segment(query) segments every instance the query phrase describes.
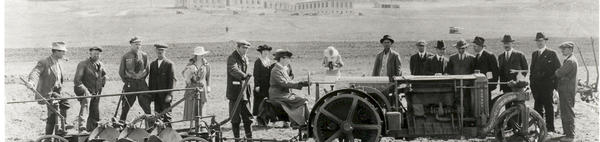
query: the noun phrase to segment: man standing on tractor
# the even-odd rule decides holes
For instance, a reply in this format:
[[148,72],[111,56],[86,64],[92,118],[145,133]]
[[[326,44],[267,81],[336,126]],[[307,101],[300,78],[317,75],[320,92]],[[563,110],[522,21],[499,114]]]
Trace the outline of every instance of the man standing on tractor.
[[373,69],[372,76],[386,76],[390,77],[390,79],[394,76],[400,76],[402,75],[401,68],[401,63],[399,54],[395,51],[391,49],[392,45],[393,45],[394,41],[389,35],[384,35],[382,39],[380,39],[380,43],[381,43],[384,49],[383,51],[378,54],[377,54]]
[[[157,55],[157,59],[150,64],[149,79],[149,89],[152,90],[173,89],[176,81],[174,74],[174,69],[172,61],[166,58],[166,51],[168,48],[168,46],[163,44],[155,44],[156,51]],[[170,107],[171,107],[172,96],[171,92],[162,92],[158,93],[153,97],[155,108],[154,110],[158,113],[160,113]],[[171,122],[171,116],[170,112],[168,112],[162,116],[158,116],[162,119],[162,122]],[[166,126],[171,127],[170,123],[167,123]]]
[[[498,57],[499,67],[499,80],[502,82],[507,82],[513,80],[517,80],[517,73],[510,72],[513,70],[528,70],[528,66],[527,61],[523,53],[520,51],[513,49],[513,43],[514,41],[510,35],[505,35],[501,41],[506,52],[501,53]],[[512,90],[507,84],[501,84],[500,89],[505,93],[512,92]],[[522,76],[526,76],[525,72]]]
[[563,42],[559,47],[561,50],[562,54],[566,57],[564,61],[562,66],[556,70],[555,74],[557,78],[558,85],[557,89],[559,94],[560,106],[560,115],[562,122],[563,130],[565,137],[561,138],[561,141],[573,141],[575,134],[575,128],[574,121],[575,115],[573,109],[575,101],[575,97],[577,86],[577,70],[578,64],[577,60],[573,55],[573,49],[576,45],[572,42]]
[[[36,86],[36,90],[41,96],[36,95],[34,99],[39,100],[43,98],[55,98],[60,97],[60,93],[62,88],[63,78],[63,74],[62,61],[67,50],[64,42],[53,42],[52,45],[52,53],[49,57],[39,60],[28,76],[28,86],[34,86],[31,82],[37,82]],[[52,111],[50,110],[55,110],[57,106],[60,110],[59,114],[65,117],[62,121],[66,122],[67,109],[71,107],[70,106],[67,100],[60,100],[57,105],[51,103],[53,102],[48,102],[47,106],[48,110],[48,116],[45,129],[45,134],[61,133],[63,132],[55,132],[54,129],[57,122],[57,112]],[[37,102],[41,104],[44,104],[44,102]]]
[[532,60],[530,68],[531,69],[530,76],[530,83],[531,91],[534,101],[534,110],[536,111],[545,118],[547,130],[550,132],[555,132],[554,121],[553,93],[553,92],[556,87],[556,76],[554,76],[555,71],[561,66],[556,51],[553,50],[546,47],[546,43],[548,39],[542,32],[538,32],[535,39],[538,49],[532,53]]
[[[249,47],[251,49],[251,45],[248,41],[240,40],[236,41],[237,49],[227,58],[227,85],[226,96],[229,101],[229,115],[231,119],[232,129],[235,138],[240,138],[240,123],[243,122],[246,138],[252,138],[252,131],[251,127],[252,121],[252,116],[247,106],[248,102],[246,96],[250,94],[250,87],[248,87],[243,90],[242,89],[244,83],[243,81],[253,76],[249,73],[247,73],[248,67],[248,58],[246,55]],[[242,97],[242,101],[240,101],[236,109],[236,101],[238,97]]]
[[431,57],[429,56],[433,56],[431,53],[427,52],[426,51],[426,46],[427,44],[425,40],[418,40],[415,46],[417,47],[418,53],[415,54],[411,56],[410,61],[410,67],[411,75],[427,75],[426,73],[426,69],[425,62]]
[[[106,72],[103,64],[100,60],[100,54],[103,50],[100,46],[96,46],[89,49],[90,58],[80,62],[77,67],[74,79],[74,91],[77,96],[101,95],[102,89],[106,82]],[[97,126],[100,119],[99,105],[100,97],[90,98],[89,107],[89,112],[86,123],[86,127],[88,132],[93,131]],[[80,103],[82,107],[82,112],[88,105],[88,99],[79,99]]]
[[[141,45],[141,40],[137,37],[133,37],[129,42],[131,46],[130,51],[125,54],[121,59],[119,70],[119,74],[121,78],[124,83],[123,92],[148,91],[148,86],[146,82],[146,78],[148,75],[149,66],[147,53],[140,51]],[[152,96],[148,94],[141,94],[137,95],[129,95],[121,97],[123,104],[120,119],[122,122],[126,121],[127,115],[131,107],[135,102],[137,96],[137,98],[140,106],[145,114],[151,114],[151,109],[150,104],[152,100]]]

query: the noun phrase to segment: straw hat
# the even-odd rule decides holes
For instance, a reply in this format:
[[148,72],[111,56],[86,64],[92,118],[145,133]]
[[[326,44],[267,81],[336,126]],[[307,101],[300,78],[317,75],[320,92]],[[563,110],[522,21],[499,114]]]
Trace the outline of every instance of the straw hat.
[[196,55],[203,55],[211,52],[209,51],[207,51],[203,48],[205,47],[199,46],[197,47],[195,47],[194,52],[193,54]]

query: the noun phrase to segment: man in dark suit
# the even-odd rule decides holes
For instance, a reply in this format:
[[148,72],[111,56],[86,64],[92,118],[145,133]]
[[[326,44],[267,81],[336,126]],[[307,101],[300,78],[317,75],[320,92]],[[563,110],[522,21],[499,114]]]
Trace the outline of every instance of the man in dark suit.
[[[28,86],[34,86],[32,82],[37,82],[36,87],[36,91],[40,93],[41,96],[45,98],[60,97],[60,94],[63,83],[63,74],[62,61],[65,54],[67,50],[64,42],[53,42],[52,45],[52,53],[49,57],[39,60],[28,76]],[[58,134],[62,132],[55,132],[54,127],[58,122],[56,113],[49,110],[59,108],[60,110],[59,114],[66,117],[61,121],[66,121],[67,110],[70,106],[67,100],[58,101],[58,105],[50,105],[46,104],[48,111],[47,112],[48,117],[46,121],[45,134]],[[42,98],[37,95],[35,97],[36,100],[41,100]],[[37,102],[41,104],[45,104],[44,102]]]
[[[239,129],[240,131],[240,123],[243,122],[246,138],[252,138],[252,128],[251,130],[252,119],[251,121],[252,116],[247,106],[248,102],[246,97],[250,92],[251,87],[247,87],[246,90],[242,90],[243,80],[252,76],[251,74],[247,73],[248,65],[248,57],[246,56],[248,49],[252,46],[248,41],[240,40],[236,42],[237,46],[237,50],[230,55],[227,60],[227,85],[226,96],[229,101],[229,115],[231,119],[232,129],[235,139],[240,137]],[[241,97],[243,97],[235,112],[234,111],[235,104],[238,97]],[[244,92],[240,96],[240,92]]]
[[417,41],[416,46],[419,52],[411,56],[410,61],[410,70],[412,75],[427,75],[426,72],[427,74],[425,63],[431,56],[434,56],[431,53],[427,52],[426,51],[426,41],[422,40],[418,40],[420,41]]
[[468,48],[468,44],[464,39],[460,39],[454,46],[458,51],[459,52],[455,54],[450,57],[449,60],[447,67],[447,73],[451,75],[458,75],[471,74],[473,73],[474,65],[474,56],[466,52],[465,53],[467,46]]
[[391,80],[393,76],[400,76],[402,75],[400,57],[398,53],[391,49],[392,44],[393,46],[394,40],[388,35],[384,35],[384,36],[380,41],[380,42],[383,46],[384,50],[378,54],[377,54],[373,69],[372,76],[386,76],[390,77]]
[[[498,80],[498,65],[497,60],[493,53],[489,52],[490,51],[485,50],[486,47],[484,38],[477,36],[476,36],[473,41],[474,45],[474,51],[476,52],[475,59],[475,70],[479,70],[481,74],[485,74],[488,78],[488,82],[497,82]],[[491,91],[496,89],[497,88],[497,84],[490,84],[488,90],[489,88],[489,93],[491,96]]]
[[[87,60],[82,61],[78,64],[74,79],[74,91],[77,96],[101,95],[102,89],[106,82],[106,72],[103,64],[100,60],[100,54],[102,51],[102,47],[93,47],[89,49],[90,56]],[[89,114],[87,118],[87,122],[85,126],[89,132],[93,131],[97,126],[100,119],[99,105],[100,99],[99,97],[91,98],[89,105]],[[81,99],[79,100],[83,110],[88,107],[88,99]],[[82,117],[83,113],[79,115]]]
[[426,71],[426,75],[441,75],[446,74],[446,67],[448,63],[448,59],[445,57],[444,56],[446,53],[446,46],[445,48],[444,43],[442,40],[438,40],[440,41],[437,41],[436,50],[436,55],[430,56],[428,60],[426,61],[424,67],[425,65]]
[[575,127],[574,123],[575,119],[575,115],[573,109],[575,101],[575,96],[577,88],[577,70],[578,66],[577,59],[572,55],[575,44],[572,42],[563,42],[559,47],[563,55],[566,56],[562,66],[556,70],[555,74],[558,86],[557,89],[559,93],[560,104],[560,112],[564,135],[566,136],[560,139],[562,141],[573,141],[575,136]]
[[[174,74],[174,69],[172,61],[166,58],[165,54],[168,47],[167,45],[159,44],[155,44],[156,51],[157,55],[157,59],[150,64],[149,81],[149,90],[154,90],[173,89],[176,80]],[[163,93],[158,93],[154,95],[153,99],[155,107],[155,112],[160,113],[170,107],[171,107],[172,96],[171,92],[161,92]],[[164,115],[158,117],[161,117],[163,122],[171,122],[171,118],[170,111]],[[172,126],[168,123],[165,125],[169,127]]]
[[[504,35],[503,39],[502,40],[505,51],[498,56],[499,68],[499,79],[501,82],[505,82],[513,80],[517,80],[516,78],[518,73],[514,73],[510,71],[513,70],[528,70],[528,66],[527,61],[523,53],[517,50],[513,49],[513,43],[514,41],[510,35]],[[504,92],[502,93],[512,92],[512,89],[505,84],[502,84],[500,89]],[[526,76],[526,73],[523,73],[523,76]]]
[[553,73],[560,67],[560,62],[557,55],[556,51],[546,47],[546,43],[548,39],[543,33],[540,32],[536,34],[535,42],[536,41],[538,50],[534,51],[532,54],[530,81],[531,91],[533,95],[534,101],[534,108],[538,113],[546,118],[546,123],[548,131],[555,132],[554,122],[553,96],[553,92],[556,87],[556,78]]

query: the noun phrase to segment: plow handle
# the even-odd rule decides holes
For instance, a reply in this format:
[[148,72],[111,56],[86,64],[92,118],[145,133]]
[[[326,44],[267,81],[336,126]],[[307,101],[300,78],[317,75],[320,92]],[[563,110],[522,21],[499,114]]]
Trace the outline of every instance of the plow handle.
[[[238,96],[236,100],[232,114],[237,114],[238,112],[238,106],[240,105],[241,101],[244,96],[243,94],[248,86],[249,86],[249,82],[251,77],[249,77],[244,80],[243,85]],[[218,123],[219,126],[223,125],[229,122],[230,121],[232,116],[229,116],[228,118]]]

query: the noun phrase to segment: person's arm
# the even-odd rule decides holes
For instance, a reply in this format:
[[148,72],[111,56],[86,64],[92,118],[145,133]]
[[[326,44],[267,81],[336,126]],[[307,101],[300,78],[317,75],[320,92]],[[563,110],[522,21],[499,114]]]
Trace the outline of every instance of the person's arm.
[[207,91],[210,92],[211,90],[210,84],[211,68],[209,63],[207,62],[205,62],[206,73],[205,80],[206,78],[206,83]]
[[171,89],[175,87],[176,79],[174,73],[175,71],[174,70],[173,63],[169,61],[169,63],[168,61],[169,65],[168,78],[170,78],[169,82],[168,86],[169,85],[168,87]]
[[327,68],[328,66],[328,64],[327,57],[323,57],[322,64],[322,66]]
[[452,57],[453,56],[451,56],[448,61],[447,64],[446,70],[447,74],[452,75],[454,75],[453,68],[454,68],[453,65],[454,67],[452,60],[451,61]]
[[[148,77],[150,68],[149,63],[149,59],[147,58],[147,54],[143,54],[144,66],[145,67],[144,71],[143,71],[140,79],[144,79]],[[158,68],[158,65],[157,66]]]
[[417,56],[412,55],[414,56],[411,56],[409,63],[410,73],[414,75],[416,72],[416,63],[417,65],[415,57]]
[[496,57],[492,54],[488,54],[490,55],[489,57],[488,64],[490,67],[492,74],[492,81],[496,81],[500,78],[498,78],[499,74],[499,70],[498,63]]
[[37,83],[39,79],[39,77],[41,73],[44,69],[44,63],[43,65],[42,60],[41,60],[39,61],[38,61],[36,65],[29,74],[28,77],[28,81],[32,86],[35,81]]
[[193,67],[194,65],[188,65],[188,67],[187,65],[182,73],[184,80],[186,84],[190,84],[192,80],[193,73],[196,71],[194,71],[194,67]]
[[82,62],[80,63],[79,63],[76,69],[76,71],[75,76],[73,80],[75,88],[80,88],[86,90],[88,89],[83,85],[82,80],[84,72],[86,65]]
[[[552,71],[556,71],[557,69],[561,67],[561,65],[557,55],[555,51],[553,55],[551,55],[551,60],[552,64],[551,65],[551,69]],[[553,77],[553,75],[551,74],[549,75],[547,76],[549,77]]]
[[[528,70],[528,64],[526,59],[524,55],[525,54],[520,54],[521,61],[520,59],[521,68],[524,70]],[[523,76],[526,76],[527,74],[528,73],[523,73]]]
[[274,79],[276,85],[277,83],[280,86],[287,88],[301,89],[302,87],[299,83],[291,80],[287,80],[284,76],[284,74],[280,71],[282,70],[276,70],[278,71],[273,71],[271,75],[273,77],[270,79]]
[[294,76],[291,64],[288,64],[288,68],[289,74],[288,74],[291,79],[294,79]]
[[243,80],[247,75],[246,73],[242,72],[240,68],[239,69],[238,64],[235,59],[231,56],[228,59],[227,64],[227,68],[229,76],[230,75],[236,80]]
[[397,64],[395,68],[396,72],[395,76],[401,76],[402,74],[401,68],[401,64],[400,55],[398,54],[397,53],[394,59]]
[[338,55],[338,63],[337,61],[338,68],[340,68],[344,66],[343,59],[342,61],[342,56],[340,55]]
[[264,79],[266,75],[265,76],[265,72],[261,72],[260,70],[260,66],[262,66],[262,65],[261,61],[257,59],[254,64],[253,70],[254,78],[253,77],[255,88],[264,83]]
[[555,73],[556,77],[558,77],[560,79],[564,77],[568,77],[567,74],[571,73],[573,70],[574,69],[576,68],[575,64],[571,61],[570,60],[566,60],[562,67],[558,68]]
[[120,65],[119,68],[119,76],[120,76],[122,81],[125,83],[127,82],[128,78],[126,72],[126,60],[124,55],[121,59]]

